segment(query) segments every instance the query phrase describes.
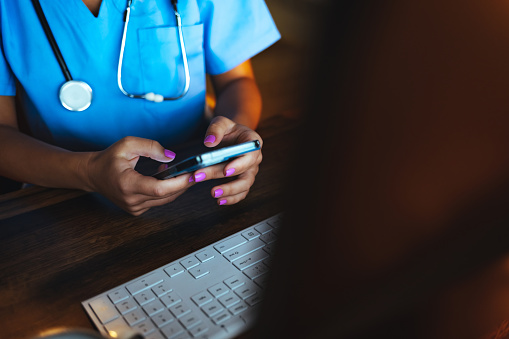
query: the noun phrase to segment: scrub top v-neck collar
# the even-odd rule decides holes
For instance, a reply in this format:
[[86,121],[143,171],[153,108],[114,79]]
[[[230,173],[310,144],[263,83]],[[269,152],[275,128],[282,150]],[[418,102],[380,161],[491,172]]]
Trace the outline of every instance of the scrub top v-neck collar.
[[97,18],[82,0],[63,0],[66,4],[70,2],[73,4],[76,11],[80,17],[83,22],[98,21],[102,20],[102,18],[106,15],[108,11],[106,7],[117,7],[115,6],[111,6],[111,1],[121,1],[119,0],[102,0],[100,6]]

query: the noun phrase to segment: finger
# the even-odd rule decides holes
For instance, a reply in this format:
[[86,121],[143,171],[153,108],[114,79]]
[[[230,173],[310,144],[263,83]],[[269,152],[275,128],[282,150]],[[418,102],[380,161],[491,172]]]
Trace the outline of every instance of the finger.
[[128,206],[132,206],[132,207],[140,205],[148,201],[156,201],[164,199],[167,199],[178,196],[185,192],[189,187],[179,190],[173,191],[170,193],[166,195],[161,197],[157,196],[153,196],[141,194],[133,194],[128,197],[124,198],[124,203]]
[[263,158],[261,151],[251,152],[236,158],[226,164],[223,169],[223,173],[225,177],[229,177],[233,175],[239,175],[253,168],[257,168],[261,162]]
[[232,205],[237,203],[246,198],[248,191],[246,191],[238,194],[226,197],[224,197],[217,199],[218,206],[219,205]]
[[133,211],[126,210],[127,212],[134,216],[138,216],[144,213],[150,209],[148,208],[144,209],[135,211]]
[[218,164],[216,165],[210,166],[199,170],[194,173],[193,174],[190,179],[191,181],[198,182],[214,179],[223,178],[224,176],[224,170],[225,164]]
[[249,191],[251,187],[254,183],[256,174],[257,171],[250,171],[249,175],[245,173],[245,174],[241,176],[237,179],[227,183],[216,186],[211,189],[211,193],[212,197],[217,198],[226,197],[230,196]]
[[125,179],[124,183],[122,185],[122,192],[125,194],[138,194],[148,196],[154,198],[164,198],[193,185],[189,182],[190,174],[181,175],[171,179],[161,180],[148,176],[144,176],[133,170],[129,170],[129,177]]
[[129,207],[129,213],[137,213],[141,211],[143,211],[142,213],[147,210],[154,207],[165,205],[174,201],[183,194],[186,190],[182,190],[170,196],[164,198],[156,199],[150,199],[143,201],[136,205],[132,206]]
[[[262,160],[262,156],[260,151],[256,151],[242,156],[226,164],[220,164],[212,166],[196,171],[193,175],[190,180],[195,182],[199,182],[207,180],[216,179],[225,177],[229,177],[242,174],[248,171],[248,170],[256,168],[256,174],[258,171],[258,166]],[[249,159],[241,159],[247,157]]]
[[158,142],[153,140],[135,137],[127,137],[122,139],[119,146],[122,150],[121,152],[127,160],[131,160],[140,156],[146,157],[162,162],[168,162],[174,160],[175,156],[176,156],[174,152],[166,149],[161,146]]
[[236,125],[233,121],[225,117],[221,116],[216,116],[211,122],[206,132],[204,142],[205,146],[210,147],[214,147],[218,145],[222,140],[224,136],[230,132],[232,128]]

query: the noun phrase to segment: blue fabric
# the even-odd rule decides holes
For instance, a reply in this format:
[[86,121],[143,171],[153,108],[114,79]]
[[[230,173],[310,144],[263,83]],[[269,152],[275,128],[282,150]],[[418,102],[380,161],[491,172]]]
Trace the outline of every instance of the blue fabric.
[[[117,87],[117,69],[126,0],[103,0],[98,17],[94,17],[81,0],[40,0],[44,12],[73,78],[87,82],[93,89],[93,104],[84,112],[71,112],[62,107],[58,98],[58,90],[65,80],[36,15],[30,0],[0,0],[0,21],[2,54],[0,58],[0,95],[15,95],[15,79],[21,84],[21,93],[29,125],[35,137],[68,149],[81,150],[103,149],[125,136],[131,135],[157,140],[166,147],[182,142],[192,136],[202,121],[205,99],[205,73],[218,74],[228,71],[266,48],[279,39],[280,35],[263,0],[201,0],[179,1],[179,11],[181,15],[191,78],[190,90],[183,99],[156,103],[125,97]],[[138,94],[153,92],[169,96],[179,95],[184,85],[184,76],[175,18],[169,0],[134,0],[132,7],[122,71],[123,88],[128,92]]]

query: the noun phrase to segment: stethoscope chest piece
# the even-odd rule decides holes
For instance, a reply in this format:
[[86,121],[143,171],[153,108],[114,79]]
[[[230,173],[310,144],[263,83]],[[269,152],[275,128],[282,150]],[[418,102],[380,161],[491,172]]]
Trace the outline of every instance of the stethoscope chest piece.
[[91,105],[92,99],[92,90],[90,86],[86,83],[82,81],[71,80],[64,83],[61,87],[59,93],[59,97],[62,104],[65,108],[71,111],[82,111],[87,109]]

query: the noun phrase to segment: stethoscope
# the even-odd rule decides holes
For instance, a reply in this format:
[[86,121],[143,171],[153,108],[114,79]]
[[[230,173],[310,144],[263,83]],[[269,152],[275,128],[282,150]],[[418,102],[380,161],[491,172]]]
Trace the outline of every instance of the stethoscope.
[[[73,79],[58,46],[50,28],[40,4],[38,0],[32,0],[36,13],[66,81],[60,88],[59,93],[59,98],[62,106],[71,111],[84,111],[91,105],[92,99],[92,89],[86,82]],[[190,84],[190,77],[187,57],[182,30],[181,17],[177,9],[177,0],[171,0],[176,20],[179,39],[180,49],[182,53],[182,61],[184,66],[185,80],[184,90],[177,97],[166,97],[152,92],[144,94],[132,94],[126,91],[122,85],[122,66],[127,32],[130,15],[132,0],[127,0],[127,6],[124,15],[124,24],[117,73],[117,81],[120,91],[125,95],[131,98],[143,99],[154,102],[161,102],[169,100],[176,100],[181,98],[187,94]]]

